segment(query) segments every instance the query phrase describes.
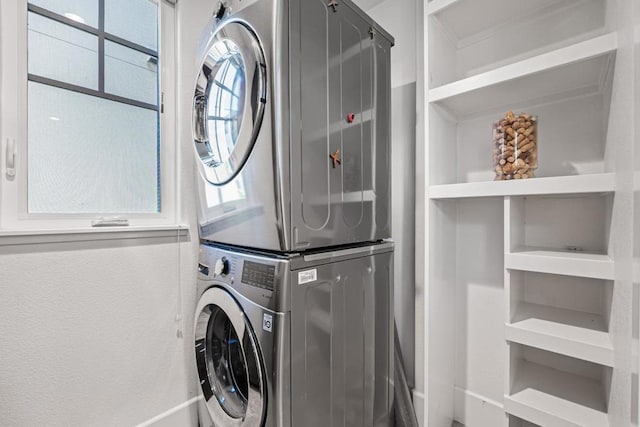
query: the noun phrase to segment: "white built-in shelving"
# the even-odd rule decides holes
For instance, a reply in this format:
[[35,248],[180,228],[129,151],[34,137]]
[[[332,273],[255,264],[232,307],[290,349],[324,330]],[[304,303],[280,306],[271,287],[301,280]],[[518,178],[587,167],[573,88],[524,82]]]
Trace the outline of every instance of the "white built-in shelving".
[[542,349],[612,367],[614,362],[613,348],[607,325],[602,315],[566,309],[544,305],[521,302],[514,309],[514,314],[510,323],[506,327],[506,340]]
[[[616,345],[621,339],[610,328],[630,322],[621,299],[628,284],[619,268],[633,258],[627,246],[613,243],[629,234],[627,166],[622,166],[633,142],[633,109],[628,102],[628,90],[634,75],[618,63],[633,56],[625,14],[631,11],[631,0],[433,0],[424,2],[424,100],[425,236],[416,243],[424,245],[425,319],[425,426],[449,427],[453,424],[512,427],[549,426],[617,426],[624,417],[619,410],[630,402],[628,388],[617,387],[612,378],[630,367]],[[495,181],[491,160],[492,124],[509,110],[537,115],[539,163],[535,179]],[[635,191],[640,187],[637,170],[633,176]],[[640,273],[635,265],[635,281]]]
[[515,104],[533,100],[537,102],[550,99],[561,99],[569,94],[574,96],[579,93],[598,91],[604,83],[604,73],[610,65],[617,46],[617,38],[615,33],[610,33],[573,45],[565,47],[457,81],[429,90],[429,101],[445,107],[456,116],[465,116],[496,108],[506,109]]
[[605,397],[604,384],[601,380],[549,367],[545,365],[523,360],[514,360],[514,374],[512,392],[505,396],[504,407],[509,413],[545,427],[609,427]]
[[615,276],[614,262],[607,254],[590,253],[571,251],[550,250],[542,248],[520,247],[513,251],[505,254],[505,268],[509,269],[553,274],[568,275],[591,278],[612,280]]
[[547,195],[579,194],[592,193],[606,193],[615,191],[615,174],[611,173],[565,176],[521,180],[501,181],[491,181],[436,185],[430,186],[429,191],[429,199],[445,199],[506,196]]

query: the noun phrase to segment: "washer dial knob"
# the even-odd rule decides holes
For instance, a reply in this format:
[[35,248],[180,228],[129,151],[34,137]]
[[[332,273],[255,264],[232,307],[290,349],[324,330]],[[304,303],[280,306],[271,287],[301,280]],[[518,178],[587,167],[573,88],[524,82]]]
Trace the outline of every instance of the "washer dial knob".
[[220,275],[225,276],[230,272],[230,264],[228,260],[224,257],[223,258],[216,260],[215,266],[214,267],[214,271],[216,275]]

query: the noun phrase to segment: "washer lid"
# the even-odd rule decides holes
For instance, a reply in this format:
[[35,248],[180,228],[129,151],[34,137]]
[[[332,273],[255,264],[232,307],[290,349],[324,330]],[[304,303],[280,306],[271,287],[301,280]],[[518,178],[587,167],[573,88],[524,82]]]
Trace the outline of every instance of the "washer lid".
[[266,400],[265,376],[256,337],[247,318],[236,300],[226,291],[221,288],[214,287],[207,290],[202,296],[196,309],[195,330],[195,351],[199,380],[204,403],[214,425],[253,427],[260,427],[265,416]]
[[266,101],[267,76],[264,53],[256,34],[245,22],[230,21],[218,29],[211,38],[197,78],[193,104],[193,134],[196,151],[201,163],[201,171],[209,183],[217,185],[225,184],[234,178],[244,165],[253,147],[262,123]]

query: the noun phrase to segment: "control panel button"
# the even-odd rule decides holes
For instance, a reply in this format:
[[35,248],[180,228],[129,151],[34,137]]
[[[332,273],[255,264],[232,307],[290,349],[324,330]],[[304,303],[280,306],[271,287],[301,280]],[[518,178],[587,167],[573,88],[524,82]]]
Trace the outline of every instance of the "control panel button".
[[225,276],[230,273],[230,264],[228,260],[224,257],[223,258],[216,260],[214,271],[216,275],[220,275]]

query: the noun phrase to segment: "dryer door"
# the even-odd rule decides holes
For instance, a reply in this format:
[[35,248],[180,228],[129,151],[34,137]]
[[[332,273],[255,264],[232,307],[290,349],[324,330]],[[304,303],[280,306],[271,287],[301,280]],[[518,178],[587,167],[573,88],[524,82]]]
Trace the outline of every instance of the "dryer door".
[[245,22],[230,21],[216,30],[209,42],[197,78],[193,104],[193,137],[202,175],[212,184],[221,185],[231,181],[243,167],[253,147],[262,123],[266,101],[267,79],[264,53],[256,34]]
[[227,426],[257,427],[261,426],[264,418],[266,405],[266,394],[264,371],[255,335],[247,318],[236,300],[226,291],[221,288],[214,287],[207,290],[202,296],[197,306],[195,325],[195,350],[198,374],[204,403],[214,425]]

